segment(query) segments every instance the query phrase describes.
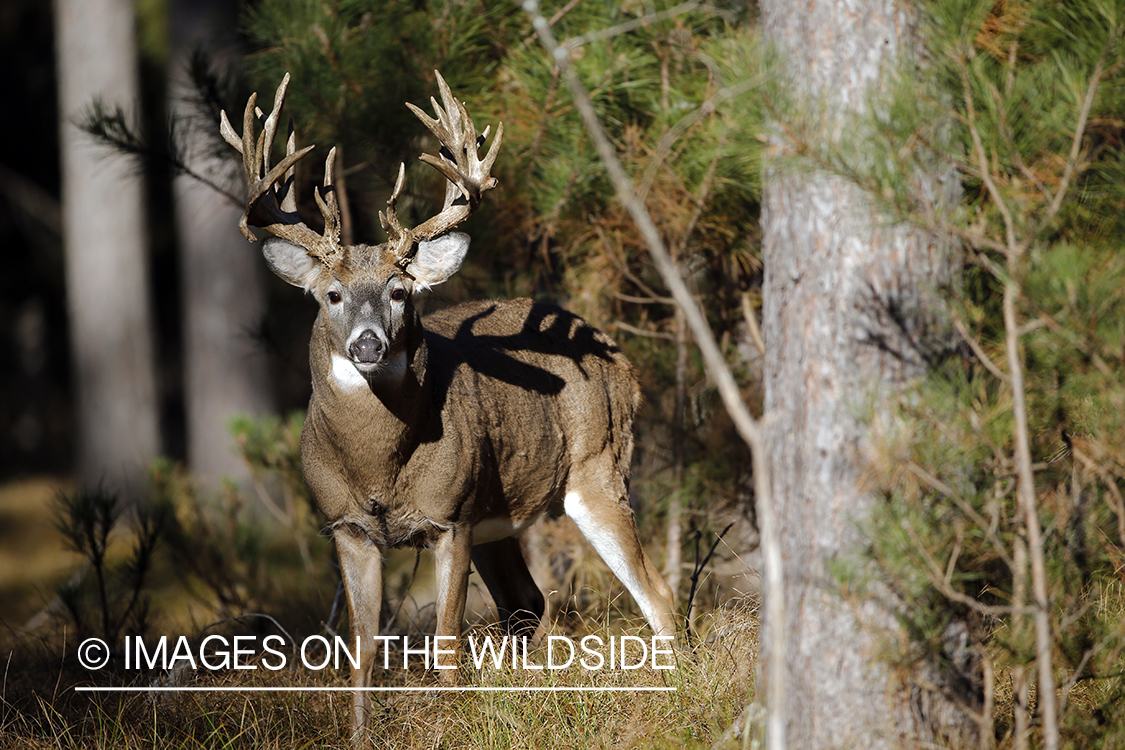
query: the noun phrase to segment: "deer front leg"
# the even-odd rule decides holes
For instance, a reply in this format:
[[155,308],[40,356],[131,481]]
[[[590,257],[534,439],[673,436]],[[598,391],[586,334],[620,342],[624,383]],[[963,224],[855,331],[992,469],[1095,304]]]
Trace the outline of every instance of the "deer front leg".
[[344,525],[336,528],[334,535],[341,572],[348,602],[351,634],[360,640],[360,663],[358,668],[353,668],[351,678],[352,686],[355,690],[353,697],[353,743],[361,742],[366,734],[371,716],[371,693],[364,689],[371,686],[373,667],[376,655],[376,638],[379,633],[382,598],[382,551],[364,535]]
[[466,528],[454,527],[439,536],[434,545],[437,592],[437,648],[442,649],[435,656],[435,666],[440,681],[447,684],[456,684],[459,646],[465,608],[472,547],[472,530]]

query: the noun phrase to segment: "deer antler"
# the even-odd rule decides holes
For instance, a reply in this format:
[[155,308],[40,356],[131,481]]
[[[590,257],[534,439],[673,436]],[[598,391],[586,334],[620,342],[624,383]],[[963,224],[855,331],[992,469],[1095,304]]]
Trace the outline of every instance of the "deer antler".
[[290,76],[286,74],[275,94],[273,109],[264,120],[262,132],[255,141],[253,135],[255,118],[262,120],[263,112],[255,106],[257,94],[252,94],[245,109],[242,135],[238,136],[231,125],[224,109],[221,115],[220,131],[226,141],[242,155],[247,182],[247,209],[239,223],[241,230],[250,242],[257,240],[248,226],[256,226],[274,235],[298,244],[328,267],[336,265],[343,258],[344,250],[339,244],[340,216],[335,190],[332,180],[335,156],[334,147],[326,158],[323,188],[315,192],[315,199],[324,218],[325,228],[323,234],[316,232],[303,223],[297,211],[294,190],[294,169],[296,162],[312,150],[314,145],[295,151],[295,132],[290,121],[286,155],[276,166],[270,167],[270,153]]
[[485,157],[481,159],[477,151],[488,137],[491,128],[487,127],[479,137],[464,104],[454,97],[440,74],[435,71],[443,104],[430,97],[437,119],[431,118],[413,104],[407,103],[407,107],[421,120],[440,142],[439,155],[423,154],[421,159],[441,172],[447,178],[446,195],[442,211],[413,229],[403,229],[397,218],[397,202],[404,180],[404,165],[401,165],[395,187],[389,199],[386,214],[380,213],[380,221],[389,238],[389,243],[401,266],[410,261],[419,241],[431,239],[446,232],[464,221],[478,208],[483,193],[497,185],[497,180],[489,174],[502,142],[503,124],[498,125],[495,137]]

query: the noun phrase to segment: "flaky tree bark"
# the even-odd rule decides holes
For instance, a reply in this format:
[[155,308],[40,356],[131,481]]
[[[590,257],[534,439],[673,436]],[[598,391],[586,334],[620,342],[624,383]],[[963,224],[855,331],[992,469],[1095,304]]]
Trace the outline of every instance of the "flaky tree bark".
[[[259,253],[236,231],[243,208],[191,177],[182,176],[175,179],[175,210],[180,248],[181,292],[183,312],[185,405],[188,462],[196,479],[212,486],[224,477],[245,482],[249,472],[237,449],[229,429],[230,418],[240,413],[259,414],[273,410],[273,391],[264,350],[251,334],[259,327],[265,306],[262,262]],[[170,5],[173,55],[169,88],[171,111],[188,122],[201,115],[186,100],[191,94],[187,78],[188,55],[200,45],[221,64],[223,54],[234,53],[238,3],[233,0],[177,0]],[[189,144],[189,166],[198,173],[215,176],[222,182],[221,175],[235,165],[231,160],[208,154],[205,139],[197,134]],[[217,130],[215,122],[194,123],[187,133]]]
[[[893,671],[880,659],[886,648],[905,637],[895,618],[895,609],[907,605],[864,574],[864,523],[877,500],[861,487],[868,426],[887,416],[888,396],[925,372],[927,355],[918,342],[929,340],[936,302],[935,286],[950,278],[953,256],[950,243],[881,216],[870,198],[849,181],[821,172],[788,168],[775,161],[766,168],[762,215],[764,267],[765,407],[769,458],[785,572],[788,688],[783,714],[790,748],[886,748],[943,735],[956,739],[965,716],[931,693],[920,699],[920,681]],[[762,0],[764,37],[782,50],[782,70],[790,90],[826,111],[822,136],[829,139],[867,106],[869,89],[883,84],[893,68],[909,58],[914,46],[912,8],[897,0],[819,0],[798,4],[777,0]],[[933,201],[948,201],[956,178],[939,172],[921,178]],[[763,661],[769,663],[776,633],[765,623]],[[773,157],[790,146],[779,135]],[[846,581],[839,570],[852,570],[852,581]]]
[[109,159],[73,122],[97,99],[129,109],[136,103],[138,85],[133,3],[128,0],[55,0],[58,67],[64,245],[73,378],[78,413],[76,443],[79,478],[86,483],[103,482],[112,489],[134,492],[142,488],[147,464],[159,453],[158,418],[146,238],[143,227],[143,199],[141,182],[124,161]]

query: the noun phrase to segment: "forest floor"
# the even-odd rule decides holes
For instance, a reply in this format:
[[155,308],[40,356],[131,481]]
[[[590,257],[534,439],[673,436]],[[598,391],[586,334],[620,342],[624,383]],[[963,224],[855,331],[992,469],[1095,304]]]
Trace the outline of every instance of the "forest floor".
[[55,597],[55,589],[70,577],[80,564],[80,557],[65,547],[64,539],[55,526],[51,503],[58,494],[71,488],[66,480],[52,477],[40,476],[0,484],[0,623],[1,633],[9,634],[30,619]]
[[[351,748],[347,618],[326,616],[334,600],[324,581],[306,582],[299,562],[279,564],[275,574],[311,601],[278,605],[274,617],[226,623],[217,620],[212,604],[183,584],[174,565],[165,560],[152,571],[145,593],[151,612],[143,653],[128,637],[117,637],[104,668],[90,668],[84,646],[96,627],[79,635],[55,595],[68,580],[82,575],[83,559],[69,549],[55,521],[54,498],[71,487],[63,480],[36,478],[0,485],[0,748]],[[412,552],[389,565],[388,598],[406,602],[394,633],[410,633],[411,642],[393,641],[387,668],[377,667],[374,684],[397,691],[373,694],[372,738],[374,746],[455,748],[713,747],[752,698],[757,644],[756,614],[749,598],[734,598],[699,611],[690,642],[682,635],[673,652],[655,640],[625,593],[601,571],[582,577],[589,560],[574,560],[579,592],[563,598],[553,591],[553,614],[520,657],[474,659],[470,646],[483,653],[486,638],[504,648],[487,597],[474,585],[458,680],[462,692],[443,692],[420,656],[403,654],[428,632],[432,593],[426,555],[416,571]],[[111,544],[110,559],[127,559],[132,539],[124,532]],[[168,633],[162,657],[153,646]],[[213,635],[206,658],[200,642]],[[335,645],[335,662],[322,647]]]

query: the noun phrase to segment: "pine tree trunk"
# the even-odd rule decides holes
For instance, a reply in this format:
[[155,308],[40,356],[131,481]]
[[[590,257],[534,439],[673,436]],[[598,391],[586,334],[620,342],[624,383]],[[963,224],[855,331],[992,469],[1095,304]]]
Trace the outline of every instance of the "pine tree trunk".
[[59,0],[55,4],[67,298],[74,388],[77,404],[76,448],[79,479],[88,484],[103,482],[111,489],[138,492],[143,488],[146,467],[159,451],[158,410],[142,184],[124,159],[111,159],[73,124],[97,98],[130,111],[138,99],[134,4],[129,0]]
[[[911,227],[889,223],[861,190],[843,179],[822,173],[788,169],[776,163],[766,169],[762,216],[764,266],[765,407],[770,470],[784,563],[788,678],[784,714],[789,748],[884,748],[952,732],[937,725],[966,723],[962,714],[947,718],[928,702],[920,708],[914,683],[880,659],[888,646],[906,637],[894,615],[902,605],[885,586],[864,577],[864,523],[877,499],[862,489],[868,420],[879,421],[893,392],[926,371],[926,353],[918,349],[935,304],[934,286],[950,278],[953,256],[950,245]],[[833,112],[856,112],[869,101],[866,96],[915,44],[910,7],[895,0],[873,0],[859,4],[828,0],[796,5],[782,0],[762,0],[764,36],[782,49],[793,90],[816,100]],[[951,175],[933,174],[930,187],[938,194],[957,182]],[[764,629],[763,660],[771,658],[771,631]],[[840,569],[853,570],[853,589]]]

